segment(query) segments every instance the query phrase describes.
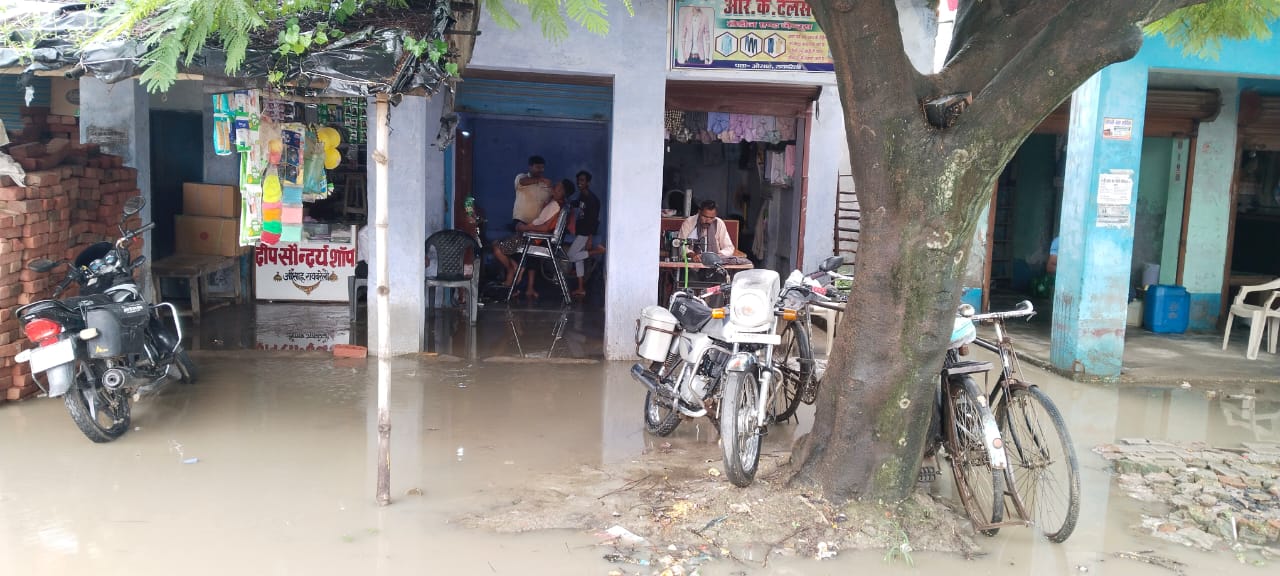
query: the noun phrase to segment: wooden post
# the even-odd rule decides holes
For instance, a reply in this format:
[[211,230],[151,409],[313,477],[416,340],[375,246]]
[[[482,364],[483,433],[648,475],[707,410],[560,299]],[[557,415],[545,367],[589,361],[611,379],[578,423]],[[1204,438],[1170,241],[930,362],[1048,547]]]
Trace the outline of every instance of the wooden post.
[[390,504],[390,438],[391,426],[389,408],[390,369],[389,365],[390,345],[389,278],[388,253],[388,216],[389,212],[388,183],[389,97],[384,92],[376,95],[376,112],[377,145],[373,158],[376,164],[375,175],[375,250],[377,287],[376,293],[378,349],[378,386],[377,390],[378,436],[377,502],[381,507]]

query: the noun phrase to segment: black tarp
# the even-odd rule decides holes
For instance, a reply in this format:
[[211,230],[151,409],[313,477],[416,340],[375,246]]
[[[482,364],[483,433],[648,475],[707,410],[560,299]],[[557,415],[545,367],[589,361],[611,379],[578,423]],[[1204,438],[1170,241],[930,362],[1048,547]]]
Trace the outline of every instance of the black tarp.
[[[251,45],[239,70],[232,76],[225,73],[226,52],[209,47],[181,71],[203,76],[207,81],[230,87],[268,87],[268,72],[275,69],[285,73],[283,82],[312,97],[361,97],[376,93],[409,94],[434,94],[447,75],[437,63],[417,58],[405,48],[404,37],[441,39],[452,18],[448,0],[409,0],[416,33],[386,25],[364,25],[354,18],[345,36],[320,50],[310,51],[300,58],[282,60],[274,51],[275,45]],[[43,71],[69,70],[69,75],[88,74],[111,84],[140,75],[148,48],[135,40],[115,40],[90,44],[80,50],[71,36],[85,37],[102,26],[102,12],[83,3],[17,0],[0,9],[0,21],[32,20],[31,29],[15,33],[9,42],[20,45],[21,33],[37,39],[28,59],[25,49],[0,46],[0,68],[22,67],[26,78]]]

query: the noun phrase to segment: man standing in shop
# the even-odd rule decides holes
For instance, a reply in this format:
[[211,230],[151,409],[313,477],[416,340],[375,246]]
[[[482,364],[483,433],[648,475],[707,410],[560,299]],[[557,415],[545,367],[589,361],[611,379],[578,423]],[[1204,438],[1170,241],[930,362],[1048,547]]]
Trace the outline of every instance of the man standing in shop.
[[714,253],[726,258],[734,256],[736,250],[723,219],[717,218],[717,204],[711,200],[706,200],[699,205],[699,213],[686,219],[680,230],[680,238],[695,240],[705,240],[706,244],[705,249],[699,252]]
[[511,227],[513,231],[518,223],[529,224],[538,217],[544,207],[551,198],[552,181],[545,176],[545,160],[540,156],[535,155],[528,159],[529,172],[517,174],[514,182],[515,194],[513,209],[513,221]]
[[575,228],[575,237],[567,253],[569,260],[573,262],[578,280],[578,287],[572,295],[579,298],[585,297],[585,260],[590,256],[604,253],[604,246],[596,243],[595,236],[599,234],[601,205],[599,198],[590,188],[592,177],[591,173],[584,170],[576,174],[576,182],[579,196],[572,206],[578,210]]

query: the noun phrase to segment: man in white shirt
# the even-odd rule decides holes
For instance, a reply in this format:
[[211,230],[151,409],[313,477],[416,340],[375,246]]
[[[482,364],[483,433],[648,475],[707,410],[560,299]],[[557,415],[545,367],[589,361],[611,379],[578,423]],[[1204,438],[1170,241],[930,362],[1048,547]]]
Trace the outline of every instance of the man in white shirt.
[[706,240],[706,248],[698,252],[706,252],[715,253],[723,257],[729,257],[734,256],[736,250],[723,219],[717,218],[717,206],[714,201],[708,200],[700,204],[699,213],[686,219],[679,232],[680,238],[695,240]]
[[[560,213],[566,201],[566,196],[573,188],[573,182],[564,180],[553,188],[551,200],[541,210],[531,223],[516,223],[516,235],[494,244],[493,252],[497,260],[506,269],[506,276],[503,286],[509,286],[514,282],[517,265],[513,258],[523,243],[523,232],[553,233],[557,225]],[[531,299],[537,299],[538,295],[534,289],[534,272],[528,269],[526,295]]]

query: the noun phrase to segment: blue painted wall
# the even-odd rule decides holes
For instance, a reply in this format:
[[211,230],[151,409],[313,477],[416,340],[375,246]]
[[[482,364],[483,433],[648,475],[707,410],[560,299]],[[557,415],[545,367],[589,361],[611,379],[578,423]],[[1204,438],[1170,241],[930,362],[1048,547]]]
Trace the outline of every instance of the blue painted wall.
[[[514,175],[527,171],[527,160],[530,155],[541,155],[547,162],[546,175],[554,181],[566,178],[573,180],[579,169],[593,173],[593,189],[602,199],[602,214],[606,213],[610,193],[609,164],[609,130],[606,124],[590,122],[479,117],[463,119],[463,127],[472,133],[474,149],[473,188],[477,206],[482,210],[488,221],[485,233],[487,244],[510,235],[508,230],[514,198]],[[604,218],[601,233],[605,233],[610,223]]]
[[1270,24],[1271,37],[1266,40],[1225,41],[1214,58],[1201,58],[1194,56],[1184,56],[1181,48],[1171,46],[1163,36],[1149,37],[1134,60],[1150,68],[1223,74],[1235,76],[1280,76],[1280,20]]

